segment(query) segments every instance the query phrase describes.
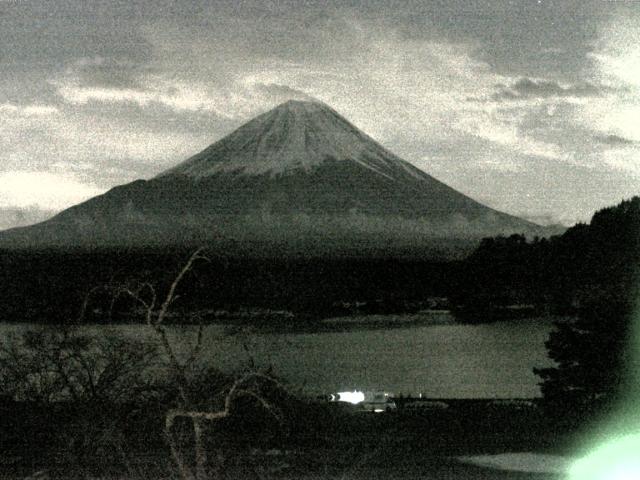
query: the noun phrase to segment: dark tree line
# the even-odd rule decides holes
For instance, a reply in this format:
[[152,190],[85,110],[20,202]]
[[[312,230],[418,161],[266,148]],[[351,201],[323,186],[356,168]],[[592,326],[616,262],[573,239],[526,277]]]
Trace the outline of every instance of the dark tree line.
[[597,211],[589,224],[578,224],[568,229],[564,234],[549,238],[538,238],[528,241],[520,235],[484,239],[474,253],[465,260],[461,268],[465,275],[460,275],[460,283],[454,295],[456,302],[470,309],[485,310],[491,307],[522,303],[533,304],[559,314],[574,313],[583,305],[595,301],[628,301],[639,273],[640,235],[640,197],[635,197],[616,206]]
[[[365,302],[379,313],[386,311],[400,312],[429,296],[447,296],[454,284],[453,263],[414,259],[380,258],[329,258],[325,257],[291,258],[245,257],[207,249],[211,262],[199,267],[192,277],[185,279],[185,287],[192,293],[180,299],[173,308],[184,311],[222,310],[234,315],[243,309],[287,311],[302,319],[314,319],[345,313],[340,306],[350,302]],[[77,318],[86,295],[94,286],[125,282],[151,282],[163,293],[173,280],[167,272],[175,272],[192,252],[178,248],[155,248],[142,250],[46,250],[0,251],[0,288],[2,292],[0,321],[47,323],[63,323]],[[130,299],[121,298],[111,315],[105,315],[112,298],[105,294],[101,305],[97,294],[93,308],[86,320],[92,322],[132,322]]]
[[[233,313],[245,309],[289,311],[299,318],[318,318],[351,313],[340,308],[342,304],[366,303],[363,313],[399,313],[409,311],[431,297],[449,297],[460,315],[470,321],[488,321],[495,312],[514,312],[504,308],[515,305],[529,305],[540,311],[563,314],[574,313],[581,304],[596,296],[625,296],[637,273],[638,233],[638,197],[595,213],[590,225],[578,224],[559,236],[528,240],[522,235],[484,239],[467,260],[435,261],[426,258],[294,257],[244,256],[209,248],[211,262],[200,269],[185,285],[194,293],[174,306],[185,311],[216,309]],[[189,255],[190,251],[176,247],[123,250],[101,249],[0,251],[1,321],[60,323],[76,318],[87,293],[93,286],[125,281],[151,281],[161,292],[171,284],[170,276]],[[90,322],[132,321],[126,316],[108,316],[97,304]],[[128,312],[130,305],[121,304],[113,312]]]

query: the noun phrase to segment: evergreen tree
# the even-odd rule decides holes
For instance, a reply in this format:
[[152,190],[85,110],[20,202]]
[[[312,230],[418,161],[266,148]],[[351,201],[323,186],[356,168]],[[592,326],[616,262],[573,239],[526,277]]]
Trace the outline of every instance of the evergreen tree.
[[542,379],[541,387],[545,404],[561,416],[572,412],[583,418],[607,409],[630,386],[624,384],[631,366],[634,342],[632,338],[633,316],[640,270],[640,197],[635,197],[616,206],[601,210],[594,215],[590,224],[573,227],[556,240],[556,286],[568,284],[564,291],[574,290],[569,298],[577,307],[577,318],[559,322],[546,343],[550,358],[556,362],[556,367],[534,370]]
[[556,367],[533,370],[542,378],[541,389],[546,406],[559,415],[564,416],[574,414],[582,417],[600,412],[610,406],[622,391],[626,374],[625,367],[629,360],[632,311],[631,304],[615,299],[605,300],[601,298],[582,307],[576,319],[558,322],[546,343],[550,358],[556,362]]

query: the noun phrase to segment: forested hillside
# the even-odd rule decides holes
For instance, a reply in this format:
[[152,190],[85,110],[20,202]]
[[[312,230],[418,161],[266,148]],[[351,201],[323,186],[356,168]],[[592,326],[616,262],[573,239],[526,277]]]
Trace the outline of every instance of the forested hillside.
[[564,234],[549,238],[538,238],[528,241],[522,236],[516,235],[484,239],[478,249],[463,263],[462,270],[467,274],[460,277],[462,281],[454,295],[458,303],[463,305],[470,311],[480,311],[495,307],[518,304],[533,304],[557,313],[573,312],[582,304],[596,300],[629,300],[637,285],[640,262],[640,197],[635,197],[619,204],[596,212],[589,224],[578,224],[568,229]]

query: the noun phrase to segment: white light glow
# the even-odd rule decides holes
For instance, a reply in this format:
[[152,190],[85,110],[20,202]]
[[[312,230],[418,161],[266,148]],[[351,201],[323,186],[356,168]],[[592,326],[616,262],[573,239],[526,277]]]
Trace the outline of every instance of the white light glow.
[[640,444],[640,435],[633,435],[621,438],[606,444],[588,456],[580,460],[571,467],[569,479],[573,480],[635,480],[640,478],[640,459],[638,456],[638,447]]
[[355,391],[351,392],[338,392],[338,400],[341,401],[350,403],[355,404],[361,403],[365,398],[364,393],[360,391]]

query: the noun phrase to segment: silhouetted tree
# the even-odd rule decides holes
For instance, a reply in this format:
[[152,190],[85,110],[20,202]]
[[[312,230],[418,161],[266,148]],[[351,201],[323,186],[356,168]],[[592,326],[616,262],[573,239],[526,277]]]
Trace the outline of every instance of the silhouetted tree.
[[609,302],[599,299],[582,307],[577,318],[558,322],[546,343],[550,358],[556,362],[556,367],[533,370],[542,378],[541,388],[545,404],[549,409],[558,415],[580,419],[597,413],[610,406],[621,392],[626,374],[625,367],[630,349],[630,330],[632,326],[632,309],[630,304],[616,299]]
[[546,344],[550,358],[557,363],[557,367],[534,370],[542,379],[541,387],[546,406],[559,415],[577,414],[577,419],[586,419],[608,407],[622,391],[626,365],[630,362],[632,315],[640,263],[640,197],[635,197],[616,206],[597,211],[589,225],[578,224],[552,242],[552,260],[551,285],[577,308],[576,319],[559,321]]

